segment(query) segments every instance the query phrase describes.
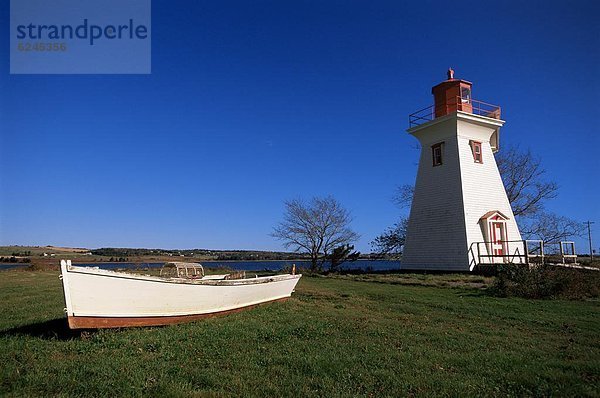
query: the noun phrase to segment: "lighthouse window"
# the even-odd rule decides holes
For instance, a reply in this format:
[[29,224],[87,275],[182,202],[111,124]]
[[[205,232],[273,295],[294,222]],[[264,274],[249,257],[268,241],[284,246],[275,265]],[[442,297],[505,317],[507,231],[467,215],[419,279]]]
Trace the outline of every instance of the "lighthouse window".
[[432,146],[432,152],[433,166],[437,166],[442,164],[442,147],[443,143],[439,143]]
[[461,87],[461,101],[464,103],[469,103],[471,98],[471,91],[469,87]]
[[470,145],[471,147],[474,160],[477,163],[482,163],[482,151],[481,142],[474,141],[470,141]]

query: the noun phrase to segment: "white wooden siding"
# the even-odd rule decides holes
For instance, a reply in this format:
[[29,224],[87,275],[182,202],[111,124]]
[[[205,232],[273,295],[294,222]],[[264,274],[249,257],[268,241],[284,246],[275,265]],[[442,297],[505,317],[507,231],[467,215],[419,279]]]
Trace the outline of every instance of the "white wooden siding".
[[[408,269],[471,270],[474,263],[474,243],[485,240],[479,220],[488,211],[497,210],[509,217],[506,224],[508,240],[520,240],[521,238],[497,168],[490,144],[490,139],[503,123],[474,115],[458,112],[435,120],[425,125],[408,130],[421,142],[421,154],[402,261],[402,268]],[[442,165],[433,167],[432,162],[431,145],[444,141]],[[483,163],[475,163],[469,140],[481,142],[482,146]]]
[[[506,225],[507,240],[522,240],[509,202],[506,194],[490,143],[490,139],[496,128],[475,124],[469,121],[458,120],[458,140],[461,168],[461,178],[463,190],[464,213],[468,248],[473,248],[469,253],[469,263],[473,264],[473,255],[477,253],[474,244],[485,240],[480,219],[488,211],[497,210],[507,216]],[[482,147],[483,163],[474,162],[469,140],[481,141]],[[481,245],[481,250],[485,247]]]
[[[410,214],[407,237],[402,258],[402,268],[407,269],[461,269],[460,265],[468,263],[466,241],[459,160],[455,121],[450,119],[433,126],[422,134],[415,135],[421,142],[422,147],[413,201]],[[431,146],[443,140],[442,165],[433,167]]]

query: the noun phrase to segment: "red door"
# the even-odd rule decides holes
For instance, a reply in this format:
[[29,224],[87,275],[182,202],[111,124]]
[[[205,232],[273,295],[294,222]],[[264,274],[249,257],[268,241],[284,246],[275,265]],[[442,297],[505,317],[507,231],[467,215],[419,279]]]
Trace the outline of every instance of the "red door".
[[505,245],[504,223],[498,222],[492,222],[492,250],[494,255],[502,256],[505,255],[504,245]]

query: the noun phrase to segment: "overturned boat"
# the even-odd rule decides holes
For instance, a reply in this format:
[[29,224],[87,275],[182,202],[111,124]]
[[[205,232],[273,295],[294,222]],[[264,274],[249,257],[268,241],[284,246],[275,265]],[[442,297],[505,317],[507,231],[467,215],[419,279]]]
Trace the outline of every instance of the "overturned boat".
[[97,268],[73,266],[70,260],[61,260],[61,276],[64,292],[68,324],[71,329],[104,328],[165,325],[184,322],[236,311],[272,301],[288,299],[302,275],[290,274],[247,278],[244,272],[218,275],[205,275],[203,267],[196,263],[168,263],[162,268],[159,276],[153,276],[111,271]]

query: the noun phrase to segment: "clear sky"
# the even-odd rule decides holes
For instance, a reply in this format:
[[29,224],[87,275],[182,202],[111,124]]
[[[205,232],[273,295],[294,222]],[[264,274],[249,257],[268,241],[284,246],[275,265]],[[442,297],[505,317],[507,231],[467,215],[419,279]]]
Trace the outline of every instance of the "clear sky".
[[432,103],[431,87],[444,79],[446,69],[453,66],[457,76],[473,82],[473,98],[501,105],[506,123],[501,135],[502,145],[519,145],[541,157],[549,178],[560,184],[560,196],[548,204],[549,210],[579,220],[595,219],[596,247],[600,246],[599,166],[600,64],[600,2],[596,1],[239,1],[152,1],[152,75],[10,75],[8,52],[9,1],[1,2],[0,23],[4,37],[0,46],[0,244],[231,249],[282,249],[269,233],[282,216],[284,199],[332,194],[353,212],[353,228],[362,235],[357,249],[368,252],[369,242],[402,214],[390,201],[396,186],[414,183],[418,158],[417,141],[406,133],[408,114]]

